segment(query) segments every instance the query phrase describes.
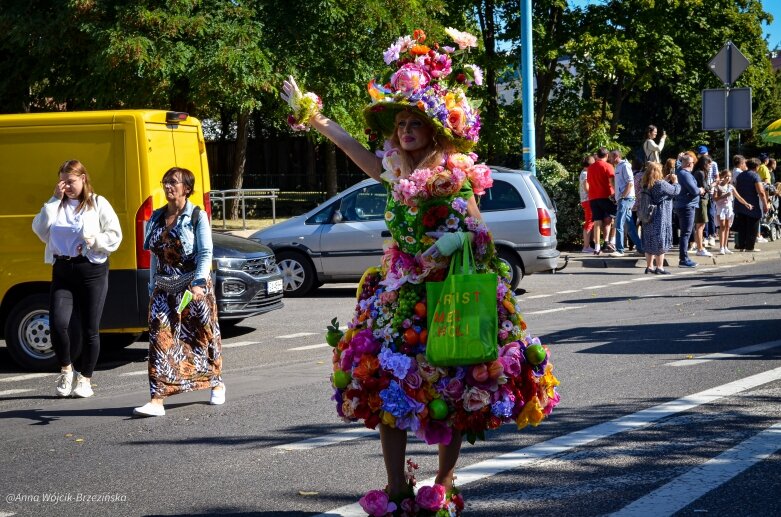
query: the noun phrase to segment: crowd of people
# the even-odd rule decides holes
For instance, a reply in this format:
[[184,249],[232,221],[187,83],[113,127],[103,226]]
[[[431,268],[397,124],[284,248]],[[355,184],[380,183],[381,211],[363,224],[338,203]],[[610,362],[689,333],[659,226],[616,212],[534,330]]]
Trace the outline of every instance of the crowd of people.
[[[755,243],[767,242],[760,232],[760,222],[773,208],[772,197],[776,191],[781,191],[781,171],[776,168],[776,160],[763,153],[757,158],[746,159],[743,155],[733,155],[732,168],[720,169],[704,144],[680,153],[662,163],[662,154],[666,141],[666,134],[663,130],[657,143],[658,129],[651,124],[646,130],[644,146],[631,163],[619,150],[599,149],[595,154],[584,156],[579,177],[580,202],[584,212],[582,253],[621,257],[634,248],[647,262],[646,273],[668,274],[664,267],[664,256],[673,246],[678,245],[679,267],[694,268],[698,264],[690,258],[689,253],[703,257],[713,256],[709,248],[723,255],[733,254],[729,244],[730,231],[735,232],[734,249],[738,251],[759,251]],[[637,213],[640,194],[648,194],[653,216],[643,223]]]

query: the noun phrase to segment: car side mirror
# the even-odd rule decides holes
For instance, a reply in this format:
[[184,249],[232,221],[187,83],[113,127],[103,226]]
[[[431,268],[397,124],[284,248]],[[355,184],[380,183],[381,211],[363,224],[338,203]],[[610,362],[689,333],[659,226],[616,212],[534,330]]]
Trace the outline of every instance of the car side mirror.
[[335,210],[330,221],[334,224],[335,224],[339,223],[343,221],[343,216],[340,210],[336,209],[338,210]]

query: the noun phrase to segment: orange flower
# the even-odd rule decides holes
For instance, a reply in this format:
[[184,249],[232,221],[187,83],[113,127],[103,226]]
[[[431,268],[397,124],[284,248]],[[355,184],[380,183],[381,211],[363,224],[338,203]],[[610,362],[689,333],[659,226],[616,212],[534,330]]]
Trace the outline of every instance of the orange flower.
[[453,107],[449,112],[447,120],[449,127],[455,132],[459,134],[463,132],[464,126],[466,121],[465,116],[464,110],[458,107]]
[[417,44],[419,45],[415,45],[409,50],[410,54],[415,55],[426,55],[430,52],[430,48],[428,47],[429,46]]
[[426,35],[424,31],[420,29],[415,29],[413,33],[413,39],[417,41],[418,43],[422,43],[426,40]]
[[376,356],[372,356],[368,354],[364,354],[361,358],[359,364],[353,369],[352,376],[363,382],[371,377],[376,372],[379,367],[379,360]]
[[370,408],[373,412],[377,412],[381,409],[383,402],[378,392],[369,394],[368,400],[368,404]]

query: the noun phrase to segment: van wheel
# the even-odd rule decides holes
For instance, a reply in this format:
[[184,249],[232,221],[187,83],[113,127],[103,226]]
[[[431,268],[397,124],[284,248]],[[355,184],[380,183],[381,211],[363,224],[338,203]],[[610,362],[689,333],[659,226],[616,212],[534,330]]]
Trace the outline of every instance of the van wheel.
[[285,296],[298,297],[306,295],[309,291],[315,287],[315,276],[314,267],[306,256],[301,253],[293,251],[283,251],[276,254],[277,263],[282,274],[283,278],[284,292]]
[[55,356],[53,344],[51,338],[49,322],[49,296],[45,294],[34,294],[19,301],[11,311],[7,319],[4,333],[9,352],[13,360],[25,369],[37,371],[52,371],[58,369],[58,362]]
[[511,273],[510,284],[511,290],[514,291],[518,288],[520,282],[524,274],[520,259],[514,251],[504,248],[498,248],[497,253],[500,260],[508,264]]

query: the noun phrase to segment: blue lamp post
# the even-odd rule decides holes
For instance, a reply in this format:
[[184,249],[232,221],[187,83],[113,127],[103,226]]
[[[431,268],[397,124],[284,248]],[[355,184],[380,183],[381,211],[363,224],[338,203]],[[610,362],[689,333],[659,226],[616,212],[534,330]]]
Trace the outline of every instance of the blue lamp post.
[[523,131],[522,135],[523,153],[523,166],[536,175],[536,160],[534,114],[533,50],[532,43],[532,7],[531,0],[522,0],[521,11],[521,54],[522,76],[522,105]]

